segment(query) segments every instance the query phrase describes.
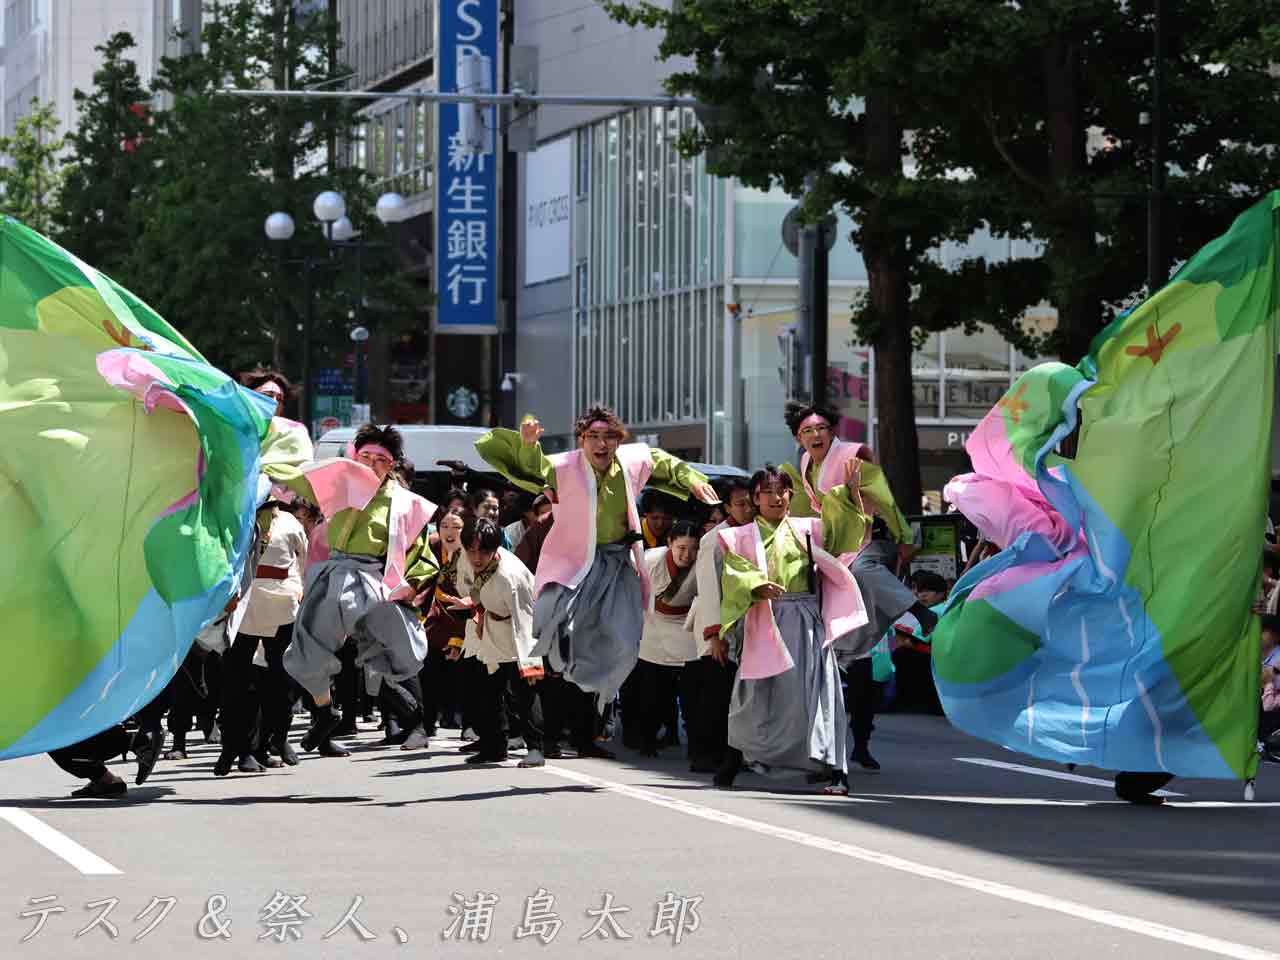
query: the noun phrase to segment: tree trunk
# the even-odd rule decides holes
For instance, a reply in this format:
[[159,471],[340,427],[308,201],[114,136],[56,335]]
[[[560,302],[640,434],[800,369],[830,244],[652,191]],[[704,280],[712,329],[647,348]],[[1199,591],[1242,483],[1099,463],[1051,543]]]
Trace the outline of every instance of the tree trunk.
[[875,400],[878,428],[872,443],[899,506],[907,515],[918,512],[921,501],[918,438],[916,429],[911,361],[912,350],[908,268],[909,258],[904,235],[891,224],[893,197],[885,192],[889,184],[902,178],[902,127],[893,94],[882,90],[869,93],[866,99],[866,173],[881,196],[867,207],[861,229],[862,251],[868,272],[870,307],[878,325],[875,340]]
[[1091,200],[1078,189],[1087,174],[1086,133],[1081,100],[1081,83],[1078,41],[1069,35],[1058,35],[1046,47],[1043,58],[1047,93],[1046,114],[1052,187],[1050,227],[1045,258],[1050,270],[1051,299],[1058,311],[1058,333],[1056,338],[1062,361],[1075,364],[1088,350],[1090,342],[1101,326],[1097,290],[1098,270],[1096,258],[1093,206]]

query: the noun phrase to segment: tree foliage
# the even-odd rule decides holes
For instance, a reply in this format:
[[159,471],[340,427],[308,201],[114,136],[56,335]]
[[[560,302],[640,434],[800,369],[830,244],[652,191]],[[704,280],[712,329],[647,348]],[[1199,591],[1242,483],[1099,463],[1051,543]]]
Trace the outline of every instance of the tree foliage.
[[[914,504],[915,436],[909,369],[911,343],[934,331],[988,324],[1026,352],[1052,352],[1074,363],[1124,300],[1143,288],[1147,254],[1147,191],[1152,169],[1153,0],[680,0],[669,8],[648,2],[607,2],[611,14],[624,22],[663,29],[661,57],[684,59],[667,84],[673,92],[692,94],[714,110],[710,124],[683,144],[690,151],[708,150],[713,171],[761,188],[779,183],[798,197],[809,174],[818,174],[807,204],[811,217],[836,204],[854,219],[852,241],[863,253],[869,276],[868,295],[855,305],[856,335],[876,347],[880,442],[895,493]],[[1277,183],[1280,125],[1274,64],[1280,61],[1280,0],[1164,0],[1168,45],[1164,62],[1165,154],[1169,176],[1161,237],[1168,262],[1182,260],[1223,229],[1235,212]],[[1039,255],[1010,261],[977,256],[943,265],[936,252],[943,243],[963,243],[977,233],[1026,241]],[[1045,300],[1058,310],[1058,326],[1046,335],[1023,326],[1023,315]]]
[[57,196],[63,175],[58,159],[64,144],[63,138],[54,136],[58,123],[53,104],[41,104],[33,98],[30,112],[16,120],[14,135],[0,138],[0,155],[7,158],[8,163],[0,167],[0,211],[41,232],[49,232],[52,226]]
[[65,175],[55,213],[56,239],[87,262],[112,275],[123,262],[142,231],[143,224],[130,215],[132,199],[145,181],[153,142],[151,123],[151,93],[143,84],[129,52],[135,47],[134,37],[122,31],[95,49],[103,59],[95,75],[92,91],[74,91],[79,115],[77,128],[67,137],[71,158],[64,166]]
[[[373,214],[375,196],[364,171],[347,167],[328,168],[330,138],[341,143],[355,136],[356,108],[325,101],[244,98],[224,94],[223,89],[313,88],[350,73],[331,52],[327,15],[304,15],[289,0],[232,0],[207,4],[199,51],[163,60],[148,93],[138,81],[127,34],[114,37],[101,49],[104,59],[92,91],[78,95],[82,120],[73,141],[72,174],[63,195],[63,242],[79,256],[108,270],[178,327],[216,365],[233,372],[262,363],[300,371],[301,328],[309,313],[313,316],[314,368],[342,363],[350,349],[350,315],[361,312],[361,299],[380,303],[379,323],[397,330],[412,324],[410,290],[394,265],[384,228]],[[315,196],[326,189],[342,192],[354,227],[366,242],[362,264],[353,249],[331,249],[311,207]],[[272,242],[264,235],[264,220],[273,211],[289,212],[297,227],[290,242]],[[150,97],[151,110],[136,108]]]

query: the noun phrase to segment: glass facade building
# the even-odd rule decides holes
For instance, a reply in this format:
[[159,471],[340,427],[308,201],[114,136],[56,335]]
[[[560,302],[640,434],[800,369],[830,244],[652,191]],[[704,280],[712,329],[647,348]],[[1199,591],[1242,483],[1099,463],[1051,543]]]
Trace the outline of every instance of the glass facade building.
[[580,129],[576,135],[575,204],[582,227],[574,261],[574,395],[579,408],[596,401],[610,402],[637,433],[677,430],[697,443],[684,442],[680,449],[702,448],[714,413],[722,404],[723,390],[725,183],[707,173],[703,157],[684,158],[675,146],[681,134],[694,129],[695,119],[689,109],[646,108],[621,114]]

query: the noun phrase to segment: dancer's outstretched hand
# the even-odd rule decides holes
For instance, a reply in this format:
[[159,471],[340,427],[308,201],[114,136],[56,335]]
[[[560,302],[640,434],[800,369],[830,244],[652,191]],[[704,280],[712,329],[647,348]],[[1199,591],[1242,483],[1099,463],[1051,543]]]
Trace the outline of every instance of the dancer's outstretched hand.
[[775,583],[768,582],[755,588],[752,592],[753,597],[758,600],[772,600],[777,599],[783,596],[785,592],[783,587]]
[[721,499],[713,487],[708,483],[700,483],[693,484],[691,489],[694,496],[703,503],[710,504],[721,504]]
[[520,432],[522,442],[529,444],[537,443],[545,432],[539,421],[535,418],[531,417],[522,422]]

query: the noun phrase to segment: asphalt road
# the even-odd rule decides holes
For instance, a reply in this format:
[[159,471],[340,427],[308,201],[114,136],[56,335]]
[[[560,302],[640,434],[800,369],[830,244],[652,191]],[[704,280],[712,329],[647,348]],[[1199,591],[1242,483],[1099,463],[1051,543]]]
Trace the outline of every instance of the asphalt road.
[[[351,759],[306,758],[298,768],[217,779],[211,774],[216,747],[196,745],[188,762],[162,762],[149,782],[122,802],[65,800],[76,783],[43,756],[0,764],[0,958],[164,958],[181,956],[349,958],[507,955],[750,957],[1061,958],[1280,957],[1280,816],[1280,767],[1263,767],[1254,803],[1243,802],[1240,783],[1174,780],[1177,796],[1162,808],[1137,808],[1115,801],[1104,773],[1082,769],[1070,780],[1057,768],[974,741],[932,716],[881,717],[873,748],[885,771],[853,777],[850,799],[823,797],[805,783],[744,775],[733,792],[713,791],[671,749],[655,762],[622,750],[619,762],[561,760],[539,770],[465,767],[447,735],[415,754],[377,748],[375,731],[361,733]],[[358,924],[337,926],[358,897]],[[43,909],[51,910],[41,931],[25,942]],[[117,934],[92,921],[115,900],[106,918]],[[610,936],[582,938],[597,923]],[[132,780],[133,763],[114,767]]]

